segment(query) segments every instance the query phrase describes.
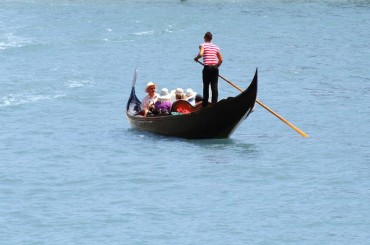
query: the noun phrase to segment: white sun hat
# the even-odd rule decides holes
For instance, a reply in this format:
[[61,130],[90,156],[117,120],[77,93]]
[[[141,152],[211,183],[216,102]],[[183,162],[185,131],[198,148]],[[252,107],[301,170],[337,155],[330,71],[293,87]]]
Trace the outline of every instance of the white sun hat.
[[184,90],[181,88],[176,88],[176,90],[172,90],[171,93],[171,94],[176,95],[180,94],[184,94]]
[[171,99],[172,95],[173,94],[170,94],[167,88],[162,88],[160,94],[158,98],[164,100],[166,100]]
[[186,91],[186,96],[185,94],[186,98],[186,99],[190,99],[195,98],[195,96],[198,94],[195,92],[190,88],[189,87]]

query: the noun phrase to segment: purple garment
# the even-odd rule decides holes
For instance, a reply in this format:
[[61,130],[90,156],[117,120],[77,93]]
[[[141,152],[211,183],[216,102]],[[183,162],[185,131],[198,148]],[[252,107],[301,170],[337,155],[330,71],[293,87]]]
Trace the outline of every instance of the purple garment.
[[170,112],[172,104],[170,100],[163,101],[159,100],[155,103],[155,110],[158,111],[166,112]]

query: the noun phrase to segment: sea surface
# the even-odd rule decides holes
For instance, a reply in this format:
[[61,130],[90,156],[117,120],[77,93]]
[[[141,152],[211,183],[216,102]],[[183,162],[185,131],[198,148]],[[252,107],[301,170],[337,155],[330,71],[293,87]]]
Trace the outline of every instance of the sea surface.
[[[1,0],[0,7],[0,245],[27,244],[131,244],[135,245],[170,244],[189,245],[300,244],[370,244],[370,0],[315,1],[291,0],[260,1],[254,0],[138,0]],[[196,140],[163,137],[132,129],[124,113],[136,67],[139,71],[136,87],[138,97],[145,97],[144,88],[148,81],[156,82],[159,88],[190,88],[201,93],[201,66],[193,60],[207,30],[214,34],[213,42],[220,46],[224,60],[219,73],[239,87],[247,88],[257,67],[259,74],[258,100],[310,136],[305,138],[259,105],[228,139]],[[219,99],[237,95],[237,89],[219,79]]]

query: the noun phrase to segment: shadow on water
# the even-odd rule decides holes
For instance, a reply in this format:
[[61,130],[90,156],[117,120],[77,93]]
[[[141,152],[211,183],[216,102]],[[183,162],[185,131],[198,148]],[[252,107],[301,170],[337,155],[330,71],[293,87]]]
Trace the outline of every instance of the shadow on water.
[[189,140],[189,142],[198,147],[201,148],[214,151],[214,150],[238,152],[247,153],[256,153],[257,151],[256,145],[248,143],[231,138],[228,138],[224,139],[215,139],[193,140]]
[[247,143],[243,141],[231,138],[219,139],[186,139],[182,138],[172,137],[163,136],[144,131],[139,130],[131,128],[127,129],[121,131],[125,137],[130,138],[130,142],[138,140],[137,141],[144,145],[149,144],[153,144],[159,141],[173,145],[186,145],[189,147],[194,147],[198,149],[209,151],[233,151],[253,154],[258,152],[256,145],[254,144]]

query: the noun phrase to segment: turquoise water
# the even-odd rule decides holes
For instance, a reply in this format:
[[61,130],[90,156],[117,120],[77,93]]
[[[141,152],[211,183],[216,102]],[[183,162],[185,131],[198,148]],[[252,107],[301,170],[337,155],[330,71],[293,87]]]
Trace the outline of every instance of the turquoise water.
[[[0,192],[0,244],[368,244],[370,240],[370,143],[370,98],[370,1],[360,1],[117,1],[80,0],[76,1],[0,1]],[[157,136],[131,129],[124,114],[135,68],[140,69],[136,90],[139,97],[144,97],[144,85],[150,80],[170,89],[191,87],[196,91],[201,92],[201,66],[193,61],[206,30],[214,33],[214,42],[220,46],[224,61],[219,73],[242,88],[247,87],[257,66],[259,70],[259,86],[258,99],[309,135],[304,138],[259,105],[228,140],[187,140]],[[237,95],[236,89],[220,79],[219,98]]]

